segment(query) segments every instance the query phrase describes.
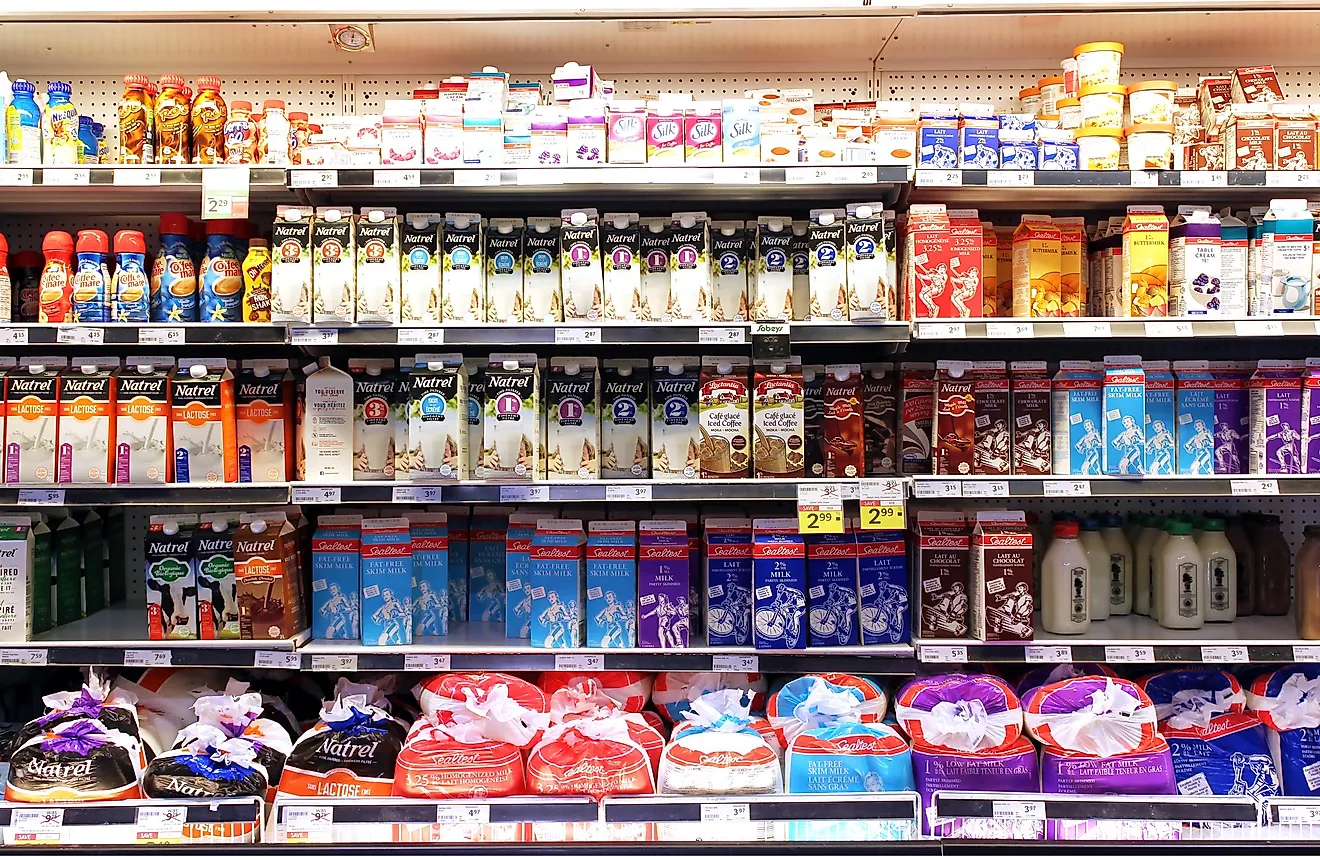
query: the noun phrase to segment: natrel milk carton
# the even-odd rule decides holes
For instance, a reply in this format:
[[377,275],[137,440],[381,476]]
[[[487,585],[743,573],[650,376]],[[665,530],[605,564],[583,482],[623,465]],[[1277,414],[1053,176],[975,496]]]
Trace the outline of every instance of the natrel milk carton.
[[234,379],[226,360],[222,358],[182,358],[174,377],[171,395],[173,461],[176,483],[233,483],[238,481],[238,471]]
[[523,247],[523,296],[521,321],[528,323],[549,323],[563,320],[563,308],[561,290],[561,272],[559,256],[559,237],[560,219],[552,217],[529,217]]
[[170,379],[175,365],[172,357],[137,357],[126,357],[124,368],[116,377],[115,482],[119,484],[164,484],[172,479],[172,452],[170,406]]
[[0,641],[9,642],[28,641],[32,635],[33,595],[33,572],[34,538],[32,520],[26,516],[0,517]]
[[261,360],[243,360],[241,372],[235,382],[236,430],[238,457],[238,482],[281,482],[290,480],[294,427],[293,402],[293,385],[287,360]]
[[154,640],[198,638],[197,584],[191,557],[192,530],[197,524],[197,515],[152,515],[144,544],[148,637]]
[[278,206],[272,231],[271,306],[271,321],[276,322],[311,322],[312,266],[311,256],[313,209],[309,207],[291,206]]
[[679,520],[639,521],[638,588],[638,639],[641,648],[685,648],[689,646],[690,556],[686,524]]
[[602,316],[603,302],[603,271],[601,263],[601,240],[599,219],[597,208],[565,209],[561,212],[560,249],[561,292],[563,303],[564,321],[600,320]]
[[318,520],[312,543],[312,639],[360,640],[360,594],[361,530],[363,518],[359,515],[323,515]]
[[668,321],[701,321],[710,319],[710,225],[706,212],[675,212],[671,218],[669,231],[669,307],[661,319]]
[[587,648],[635,648],[637,644],[637,545],[636,522],[628,520],[593,521],[589,521],[586,554],[586,606]]
[[654,479],[672,481],[694,479],[700,477],[700,448],[699,403],[701,379],[699,357],[658,357],[653,360],[651,379],[651,431],[652,475]]
[[331,323],[352,324],[356,319],[357,285],[355,263],[356,258],[354,221],[351,208],[318,207],[312,227],[312,312],[315,323]]
[[794,268],[790,245],[793,241],[792,220],[787,217],[764,216],[757,219],[755,242],[756,267],[752,281],[751,312],[753,321],[794,321]]
[[485,234],[486,294],[484,321],[494,323],[511,324],[519,322],[523,315],[524,287],[524,220],[520,218],[496,218],[489,221]]
[[484,223],[479,214],[446,212],[441,239],[442,261],[442,316],[444,321],[480,322],[485,316],[485,267],[483,259],[483,231]]
[[363,207],[355,224],[356,270],[356,318],[358,323],[377,324],[398,324],[401,320],[401,279],[399,222],[396,208]]
[[856,533],[845,523],[844,532],[805,536],[806,543],[809,645],[813,647],[858,645],[858,548]]
[[493,353],[484,370],[485,396],[481,461],[485,469],[483,477],[496,480],[532,480],[540,470],[541,399],[536,355],[513,353]]
[[480,436],[471,438],[467,375],[461,354],[420,354],[413,360],[411,372],[405,380],[409,387],[408,402],[408,477],[412,480],[457,480],[469,478],[469,443],[480,444]]
[[762,650],[794,650],[807,648],[807,580],[805,543],[794,518],[759,518],[753,520],[753,635],[756,648]]
[[305,454],[305,481],[325,483],[348,482],[353,480],[353,434],[354,428],[353,381],[349,374],[331,365],[328,357],[322,357],[316,370],[306,377],[305,408],[302,429]]
[[650,467],[650,444],[651,412],[649,392],[649,362],[645,359],[607,359],[603,362],[599,408],[601,477],[609,479],[626,479],[647,478]]
[[57,473],[56,461],[60,372],[68,366],[64,357],[25,357],[20,360],[20,367],[6,376],[5,462],[6,468],[5,482],[9,484],[26,484],[55,483]]
[[708,518],[704,525],[706,594],[705,605],[707,641],[711,647],[746,647],[752,645],[752,620],[753,604],[752,581],[752,521],[747,518]]
[[901,531],[861,529],[859,519],[854,519],[851,526],[857,537],[859,626],[861,645],[903,644],[910,640],[911,626],[910,621],[905,533]]
[[198,627],[201,639],[241,639],[233,547],[235,531],[238,525],[238,518],[224,513],[202,515],[194,533],[191,554],[198,590]]
[[398,395],[398,385],[407,381],[395,371],[394,359],[358,358],[347,361],[354,385],[353,430],[353,480],[393,480],[396,476],[400,454],[396,442],[397,433],[395,401]]
[[401,238],[400,316],[402,324],[437,324],[441,322],[441,272],[440,227],[444,217],[438,213],[408,213],[403,219]]
[[82,358],[74,358],[70,370],[61,374],[59,382],[59,421],[58,482],[64,484],[106,484],[113,482],[116,416],[115,411],[115,376],[119,368],[119,361],[117,357]]
[[522,512],[513,514],[509,519],[505,545],[505,629],[507,638],[531,638],[531,588],[530,584],[532,540],[539,520],[544,514]]
[[440,512],[420,513],[409,512],[408,517],[412,542],[413,574],[413,636],[447,636],[449,627],[449,543],[446,513]]
[[627,321],[648,320],[642,311],[642,269],[645,262],[641,252],[641,231],[639,226],[640,216],[636,213],[606,213],[602,218],[600,239],[603,268],[603,319],[608,320],[622,320]]
[[529,583],[531,595],[531,645],[537,648],[578,648],[585,646],[585,540],[582,520],[563,520],[541,519],[532,538]]
[[547,451],[546,467],[550,478],[574,480],[592,480],[601,478],[601,419],[600,371],[595,357],[556,357],[551,359],[543,390],[544,406],[548,415],[545,440]]
[[243,639],[261,640],[292,639],[307,627],[301,591],[302,582],[298,566],[298,536],[294,526],[282,511],[263,511],[241,515],[239,528],[234,535],[234,559],[238,590],[240,632]]
[[368,646],[394,646],[411,644],[413,635],[411,594],[414,569],[409,522],[405,517],[366,519],[362,520],[361,561],[362,599],[361,604],[362,643]]

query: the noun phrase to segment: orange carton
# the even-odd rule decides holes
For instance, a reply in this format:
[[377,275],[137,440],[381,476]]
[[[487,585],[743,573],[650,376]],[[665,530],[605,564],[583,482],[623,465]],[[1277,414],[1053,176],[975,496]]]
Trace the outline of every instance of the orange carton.
[[1080,317],[1087,302],[1086,289],[1087,251],[1085,219],[1081,217],[1055,218],[1055,224],[1059,227],[1061,235],[1060,254],[1060,280],[1061,296],[1060,315],[1064,317]]
[[1058,225],[1048,215],[1023,215],[1013,237],[1013,316],[1022,318],[1059,317],[1061,313],[1061,233]]
[[234,483],[238,481],[238,464],[234,378],[224,358],[180,359],[172,386],[171,419],[175,483]]
[[116,426],[116,374],[119,368],[118,357],[98,358],[74,358],[70,371],[61,374],[59,379],[58,468],[58,482],[62,484],[113,484]]
[[950,250],[951,232],[947,209],[943,204],[917,204],[911,206],[906,226],[907,231],[906,250],[904,258],[904,291],[907,296],[907,319],[919,319],[947,317],[941,313],[941,298],[948,290],[950,274]]
[[1122,258],[1119,317],[1162,317],[1168,314],[1168,301],[1169,222],[1161,206],[1136,206],[1128,206],[1122,230]]
[[981,273],[983,262],[983,233],[978,211],[974,209],[957,209],[949,211],[951,236],[950,243],[950,262],[951,284],[949,295],[949,304],[952,310],[947,316],[959,318],[981,317],[983,306],[983,295]]
[[997,292],[995,301],[996,305],[996,317],[1012,317],[1013,313],[1012,288],[1013,288],[1012,259],[1013,227],[994,227],[996,246],[996,274]]
[[997,317],[998,271],[997,259],[998,249],[997,238],[993,224],[982,221],[982,265],[981,263],[983,315],[987,317]]

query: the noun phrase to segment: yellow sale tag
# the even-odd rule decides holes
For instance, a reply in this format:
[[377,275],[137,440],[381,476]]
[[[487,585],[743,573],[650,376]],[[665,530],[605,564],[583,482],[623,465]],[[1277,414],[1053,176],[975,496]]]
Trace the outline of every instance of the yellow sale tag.
[[844,530],[844,515],[841,507],[824,507],[809,505],[798,506],[799,532],[805,534],[842,534]]
[[905,506],[901,501],[888,503],[879,501],[863,500],[860,504],[860,525],[862,530],[902,530],[906,528],[905,517]]

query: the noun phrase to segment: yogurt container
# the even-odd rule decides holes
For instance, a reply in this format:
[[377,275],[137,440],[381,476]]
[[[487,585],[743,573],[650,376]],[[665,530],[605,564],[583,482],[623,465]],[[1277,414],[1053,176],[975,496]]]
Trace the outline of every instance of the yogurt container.
[[1062,75],[1041,78],[1038,83],[1041,96],[1041,111],[1045,114],[1057,114],[1057,101],[1067,95],[1064,79]]
[[1177,89],[1175,82],[1164,80],[1138,82],[1128,87],[1129,110],[1132,125],[1161,124],[1173,124],[1174,97]]
[[1080,104],[1082,115],[1082,128],[1109,128],[1121,131],[1123,124],[1123,114],[1125,87],[1115,84],[1083,85],[1080,91]]
[[1078,64],[1075,58],[1070,57],[1061,61],[1060,65],[1063,73],[1066,95],[1073,98],[1077,97],[1078,88]]
[[1073,130],[1082,126],[1083,120],[1080,100],[1074,97],[1066,97],[1058,100],[1057,105],[1060,128]]
[[1120,78],[1121,63],[1124,47],[1120,42],[1092,42],[1077,46],[1074,51],[1074,57],[1077,63],[1078,93],[1092,86],[1118,86]]
[[1019,100],[1022,107],[1022,112],[1027,113],[1034,116],[1040,113],[1042,98],[1040,89],[1037,87],[1027,87],[1019,91]]
[[1129,169],[1134,170],[1154,169],[1167,170],[1172,168],[1172,154],[1174,127],[1171,123],[1163,124],[1134,124],[1126,129]]
[[1080,170],[1118,170],[1120,149],[1123,132],[1117,128],[1085,127],[1076,130],[1074,133],[1079,149]]

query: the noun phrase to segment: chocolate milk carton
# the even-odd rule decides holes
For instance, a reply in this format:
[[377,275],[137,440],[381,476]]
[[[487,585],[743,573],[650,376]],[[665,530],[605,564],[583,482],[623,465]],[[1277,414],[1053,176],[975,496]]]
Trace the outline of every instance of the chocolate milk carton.
[[1105,373],[1103,385],[1104,437],[1104,474],[1109,475],[1146,475],[1146,452],[1145,419],[1146,409],[1145,376],[1139,356],[1107,356],[1104,361]]
[[221,513],[201,516],[191,547],[191,556],[198,589],[198,628],[201,639],[237,639],[241,638],[233,549],[234,535],[239,521]]
[[804,472],[807,477],[822,478],[825,471],[824,446],[824,414],[823,389],[825,374],[825,365],[803,365],[804,425]]
[[859,519],[854,519],[851,526],[857,540],[858,595],[860,639],[862,645],[893,645],[907,643],[911,637],[905,533],[901,531],[862,530]]
[[608,479],[646,478],[649,474],[651,457],[650,446],[651,412],[649,394],[649,362],[645,359],[605,359],[601,376],[600,424],[601,438],[601,477]]
[[213,484],[238,482],[238,472],[234,378],[226,360],[222,358],[182,358],[174,377],[171,394],[173,455],[174,476],[177,483],[198,483]]
[[458,481],[469,477],[471,456],[469,450],[472,443],[480,444],[480,435],[474,440],[471,435],[469,389],[463,360],[461,354],[423,354],[416,357],[407,380],[410,389],[408,409],[408,477],[415,481],[435,480]]
[[59,379],[58,466],[58,482],[64,484],[111,484],[115,454],[115,376],[119,368],[119,360],[115,357],[101,358],[75,358],[69,371],[61,374]]
[[973,601],[970,613],[971,637],[981,641],[1030,641],[1033,637],[1033,583],[1032,534],[1021,511],[1000,511],[996,512],[977,512],[971,547],[971,586]]
[[292,206],[278,206],[272,230],[271,242],[272,252],[271,283],[271,321],[276,322],[299,322],[306,323],[311,321],[312,269],[312,233],[313,211],[312,207]]
[[703,479],[746,478],[752,465],[749,360],[744,357],[708,357],[702,359],[699,409],[700,453],[700,474]]
[[686,523],[674,520],[652,520],[639,522],[638,585],[638,636],[641,648],[688,648],[690,622],[689,599],[690,558]]
[[358,515],[323,515],[318,519],[312,546],[312,639],[329,639],[360,640],[361,632],[359,599],[362,586],[360,574],[362,517]]
[[698,419],[701,379],[699,357],[658,357],[653,360],[651,379],[651,422],[652,478],[671,481],[694,479],[700,477],[700,428]]
[[148,639],[198,639],[198,601],[197,580],[191,558],[193,531],[197,523],[197,515],[152,515],[144,544]]
[[236,436],[238,460],[238,479],[240,483],[289,481],[291,457],[294,444],[293,385],[287,360],[245,360],[235,383]]
[[411,644],[413,634],[411,597],[414,572],[411,537],[408,519],[399,517],[364,519],[362,525],[361,558],[362,598],[361,603],[362,643],[368,646],[394,646]]
[[1008,475],[1011,470],[1011,447],[1010,384],[1004,361],[986,361],[973,363],[973,392],[975,408],[975,434],[973,472],[977,475]]
[[704,554],[706,586],[705,606],[707,642],[712,647],[746,647],[752,644],[752,606],[753,602],[752,579],[752,520],[745,518],[707,518],[704,527]]
[[893,475],[897,472],[898,452],[898,436],[897,427],[899,377],[892,363],[861,363],[864,418],[865,473],[868,477]]
[[1168,361],[1144,361],[1142,365],[1145,377],[1145,410],[1146,474],[1153,476],[1167,476],[1176,474],[1176,456],[1175,381]]
[[1291,360],[1260,360],[1248,384],[1250,416],[1249,472],[1253,474],[1297,474],[1302,472],[1301,438],[1302,394],[1301,365]]
[[550,360],[549,372],[545,377],[544,402],[548,416],[546,443],[547,450],[546,466],[550,479],[593,480],[601,478],[601,423],[600,418],[601,402],[598,361],[593,357],[556,357]]
[[1103,471],[1102,461],[1104,449],[1102,392],[1105,378],[1095,363],[1088,361],[1066,361],[1059,362],[1059,370],[1053,378],[1051,397],[1051,412],[1053,459],[1053,474],[1058,475],[1100,475]]
[[963,361],[940,361],[937,365],[934,413],[932,427],[934,473],[938,475],[970,475],[973,471],[975,451],[975,423],[976,419],[974,381],[971,364]]
[[1012,473],[1020,475],[1050,475],[1053,468],[1051,417],[1051,382],[1045,361],[1014,361],[1011,365],[1011,415]]
[[855,532],[845,524],[844,533],[805,536],[806,543],[809,645],[813,647],[858,645],[858,585],[857,544]]
[[408,516],[410,531],[414,573],[412,583],[413,637],[447,636],[449,627],[449,544],[446,513],[440,512],[422,513],[410,512]]
[[922,639],[959,639],[967,636],[969,626],[970,578],[970,535],[962,512],[946,512],[922,511],[917,514],[916,580],[920,594],[918,602],[918,623]]
[[795,518],[759,518],[753,520],[753,635],[755,648],[765,650],[798,650],[808,646],[806,548]]
[[633,521],[589,521],[586,551],[586,606],[587,646],[591,648],[633,648],[637,646],[637,560],[638,555],[636,525]]
[[582,520],[560,520],[544,519],[538,522],[531,549],[531,568],[529,582],[532,596],[531,643],[534,648],[582,648],[586,644],[585,619],[586,585],[585,578],[585,539]]
[[0,641],[21,642],[31,640],[34,607],[33,576],[33,562],[35,543],[32,520],[26,516],[0,517]]
[[863,408],[863,390],[862,369],[860,364],[832,364],[824,367],[824,376],[820,386],[823,415],[823,431],[822,435],[824,464],[823,477],[828,478],[861,478],[865,473],[866,450],[864,445],[865,419]]
[[538,520],[545,515],[538,513],[515,513],[509,519],[505,545],[505,629],[507,638],[530,638],[531,630],[531,551]]
[[5,463],[6,467],[5,481],[9,484],[55,484],[57,473],[57,442],[59,403],[59,376],[69,363],[62,357],[23,357],[18,370],[6,375]]
[[928,474],[932,472],[932,428],[935,394],[935,365],[930,363],[904,363],[902,371],[902,394],[900,435],[901,449],[901,473],[906,474]]
[[291,639],[307,627],[301,599],[301,583],[297,565],[297,537],[294,527],[282,512],[260,512],[242,515],[234,540],[234,557],[242,639],[261,640]]
[[491,355],[484,372],[485,384],[482,461],[485,478],[499,480],[532,480],[541,469],[539,450],[541,446],[541,395],[536,357],[531,354],[497,353]]

